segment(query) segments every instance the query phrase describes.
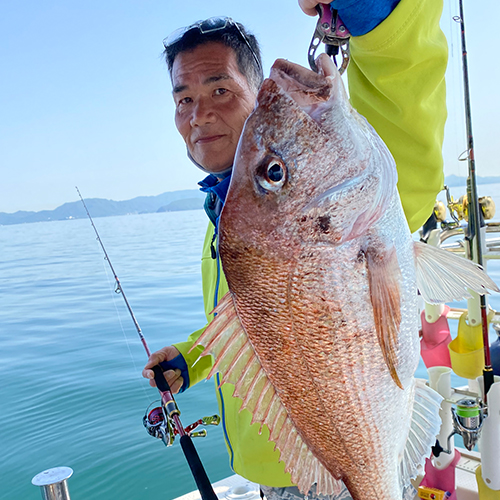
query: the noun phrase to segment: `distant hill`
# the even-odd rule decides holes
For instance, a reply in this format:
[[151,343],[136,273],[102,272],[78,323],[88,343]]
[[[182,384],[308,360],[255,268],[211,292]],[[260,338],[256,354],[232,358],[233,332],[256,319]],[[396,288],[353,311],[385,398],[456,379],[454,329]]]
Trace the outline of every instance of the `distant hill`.
[[170,202],[168,205],[160,207],[157,211],[158,213],[165,212],[176,211],[193,210],[203,208],[204,198],[185,198],[187,199],[182,199]]
[[[161,211],[169,211],[203,209],[205,194],[197,190],[182,190],[178,191],[168,192],[155,196],[142,196],[123,201],[118,201],[96,198],[84,199],[92,217],[100,217],[147,213],[155,213]],[[36,212],[20,211],[13,213],[0,212],[0,225],[7,225],[36,222],[83,218],[87,217],[81,200],[63,204],[55,209]]]
[[[454,175],[450,175],[445,177],[445,184],[449,187],[466,186],[467,177],[461,177]],[[487,184],[500,183],[500,176],[493,176],[485,177],[477,176],[476,179],[477,184]]]
[[[183,190],[179,191],[168,192],[155,196],[142,196],[123,201],[118,201],[96,198],[90,198],[85,200],[92,217],[101,217],[133,214],[191,210],[203,208],[205,194],[197,190]],[[13,213],[0,212],[0,225],[7,225],[36,222],[85,218],[86,214],[80,201],[64,203],[55,209],[36,212],[20,211]],[[449,187],[466,186],[466,178],[451,175],[446,177],[445,182]],[[476,178],[478,184],[487,184],[500,183],[500,176],[480,177]]]

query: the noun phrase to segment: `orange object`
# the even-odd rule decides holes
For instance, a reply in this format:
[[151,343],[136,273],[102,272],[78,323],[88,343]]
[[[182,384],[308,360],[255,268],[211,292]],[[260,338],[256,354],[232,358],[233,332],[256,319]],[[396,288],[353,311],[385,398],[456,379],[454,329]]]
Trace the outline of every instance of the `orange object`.
[[445,500],[450,497],[450,493],[439,489],[426,487],[427,486],[419,486],[418,491],[418,496],[423,500]]

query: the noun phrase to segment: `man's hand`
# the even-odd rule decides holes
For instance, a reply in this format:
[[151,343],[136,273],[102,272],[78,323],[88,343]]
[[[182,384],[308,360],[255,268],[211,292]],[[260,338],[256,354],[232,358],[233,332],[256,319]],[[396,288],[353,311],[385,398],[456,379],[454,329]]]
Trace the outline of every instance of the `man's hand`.
[[[173,346],[167,346],[153,353],[150,357],[142,372],[142,377],[149,379],[149,383],[152,387],[156,387],[156,384],[154,380],[154,374],[151,368],[163,361],[170,361],[181,353]],[[181,372],[179,369],[174,370],[168,370],[164,372],[164,376],[171,389],[172,394],[176,394],[183,385],[183,377],[180,376]]]
[[319,3],[326,4],[330,4],[332,0],[299,0],[299,4],[301,8],[304,12],[305,13],[310,16],[316,16],[318,13],[315,8]]

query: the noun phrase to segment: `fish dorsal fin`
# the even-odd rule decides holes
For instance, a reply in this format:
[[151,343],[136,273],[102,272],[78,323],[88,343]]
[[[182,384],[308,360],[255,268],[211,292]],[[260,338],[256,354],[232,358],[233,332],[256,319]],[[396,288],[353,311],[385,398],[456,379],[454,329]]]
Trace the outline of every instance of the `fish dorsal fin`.
[[280,458],[285,464],[285,470],[290,473],[293,481],[303,493],[309,492],[313,484],[317,484],[317,493],[325,495],[336,495],[341,491],[343,483],[331,474],[310,451],[295,427],[271,382],[265,373],[238,317],[232,296],[227,292],[215,310],[216,316],[200,337],[191,350],[200,344],[205,347],[203,355],[211,354],[214,358],[214,363],[208,378],[218,371],[221,375],[221,384],[228,383],[235,385],[234,395],[242,400],[242,409],[245,408],[252,413],[252,423],[260,423],[260,433],[264,424],[269,428],[271,440],[280,453]]
[[424,300],[429,303],[442,303],[471,298],[470,290],[482,295],[488,293],[488,289],[499,292],[499,288],[487,275],[478,264],[447,251],[419,242],[414,242],[414,248],[417,276],[417,286]]
[[443,399],[440,395],[425,384],[425,380],[417,379],[415,387],[415,395],[413,409],[408,438],[406,444],[402,457],[400,457],[400,475],[401,487],[404,488],[410,484],[410,479],[415,478],[418,474],[420,466],[424,465],[426,457],[428,458],[430,449],[435,443],[436,436],[439,432],[441,425],[441,420],[439,416],[439,409]]
[[401,273],[395,248],[393,247],[383,251],[372,246],[365,251],[370,289],[370,296],[373,309],[375,326],[381,350],[390,373],[395,383],[403,390],[403,385],[397,373],[398,363],[398,341],[401,319],[401,304],[400,291]]

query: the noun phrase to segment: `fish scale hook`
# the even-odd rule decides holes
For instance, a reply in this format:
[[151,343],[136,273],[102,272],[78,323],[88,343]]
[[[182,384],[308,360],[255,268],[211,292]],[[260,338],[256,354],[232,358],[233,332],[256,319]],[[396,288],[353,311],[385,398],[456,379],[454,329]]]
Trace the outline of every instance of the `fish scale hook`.
[[316,50],[322,42],[326,45],[326,52],[333,60],[336,66],[338,67],[336,59],[340,49],[342,60],[341,66],[338,69],[341,76],[347,68],[350,60],[350,45],[349,47],[350,32],[340,18],[337,11],[330,6],[321,4],[316,7],[319,17],[308,51],[308,61],[312,70],[318,73],[319,71],[315,61]]

